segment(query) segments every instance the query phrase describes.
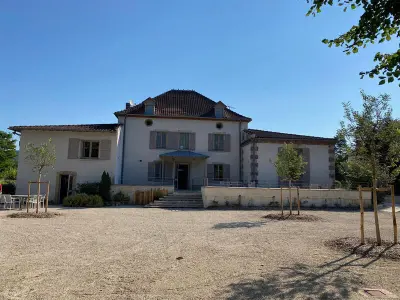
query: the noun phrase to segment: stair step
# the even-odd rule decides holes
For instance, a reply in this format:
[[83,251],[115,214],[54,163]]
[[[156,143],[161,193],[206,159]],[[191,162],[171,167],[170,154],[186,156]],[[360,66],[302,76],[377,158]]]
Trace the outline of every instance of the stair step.
[[147,207],[151,207],[166,208],[199,208],[203,208],[203,205],[201,204],[168,204],[164,204],[160,205],[152,203],[153,204],[149,204],[145,206]]

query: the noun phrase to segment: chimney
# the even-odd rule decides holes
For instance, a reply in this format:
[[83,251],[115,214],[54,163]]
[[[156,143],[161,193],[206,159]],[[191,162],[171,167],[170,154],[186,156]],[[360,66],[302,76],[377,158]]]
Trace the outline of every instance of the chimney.
[[128,109],[134,106],[133,101],[131,100],[128,101],[130,102],[126,102],[126,109]]

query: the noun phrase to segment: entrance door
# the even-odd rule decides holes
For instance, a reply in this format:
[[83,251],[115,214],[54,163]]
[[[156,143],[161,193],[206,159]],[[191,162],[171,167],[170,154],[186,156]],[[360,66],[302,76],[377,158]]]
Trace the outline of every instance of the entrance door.
[[72,175],[60,175],[60,186],[59,195],[60,203],[62,203],[63,199],[71,194],[72,191],[73,177]]
[[189,180],[189,165],[187,164],[178,164],[177,167],[176,171],[177,175],[177,189],[180,190],[185,190],[189,188],[189,184],[188,186]]

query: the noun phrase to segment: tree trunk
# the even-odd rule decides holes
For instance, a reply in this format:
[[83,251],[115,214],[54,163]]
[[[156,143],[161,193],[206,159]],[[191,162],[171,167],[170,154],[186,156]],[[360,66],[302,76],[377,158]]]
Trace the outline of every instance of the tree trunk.
[[297,187],[297,201],[298,211],[298,215],[300,215],[300,202],[299,191],[299,187]]
[[36,207],[36,213],[38,213],[39,206],[40,202],[40,185],[41,177],[41,173],[39,173],[38,182],[37,200]]
[[284,212],[283,205],[283,190],[281,186],[280,190],[281,202],[281,214],[283,217],[283,210]]
[[292,203],[291,188],[291,180],[289,180],[289,199],[290,211],[290,215],[292,215]]
[[377,207],[377,190],[376,192],[377,186],[377,180],[375,177],[373,180],[373,203],[374,213],[375,225],[376,233],[377,243],[380,247],[381,243],[381,240],[380,231],[378,214]]

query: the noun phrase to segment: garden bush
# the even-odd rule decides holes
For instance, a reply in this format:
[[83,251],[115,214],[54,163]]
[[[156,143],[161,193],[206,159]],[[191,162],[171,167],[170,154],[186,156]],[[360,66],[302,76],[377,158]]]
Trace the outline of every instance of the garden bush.
[[16,186],[15,183],[11,182],[5,182],[7,183],[2,183],[2,193],[5,194],[9,194],[14,195],[16,190]]
[[99,187],[100,183],[98,182],[87,182],[85,183],[77,184],[77,189],[78,193],[82,194],[93,195],[99,195]]
[[111,184],[112,186],[111,178],[108,173],[108,172],[103,171],[103,172],[99,186],[99,195],[101,196],[105,203],[110,203],[111,201]]
[[112,202],[115,206],[116,203],[124,204],[128,204],[130,199],[130,198],[120,191],[119,192],[113,195],[112,198]]
[[104,203],[102,198],[98,195],[77,194],[75,195],[66,197],[63,201],[63,206],[72,207],[99,207],[104,206]]

